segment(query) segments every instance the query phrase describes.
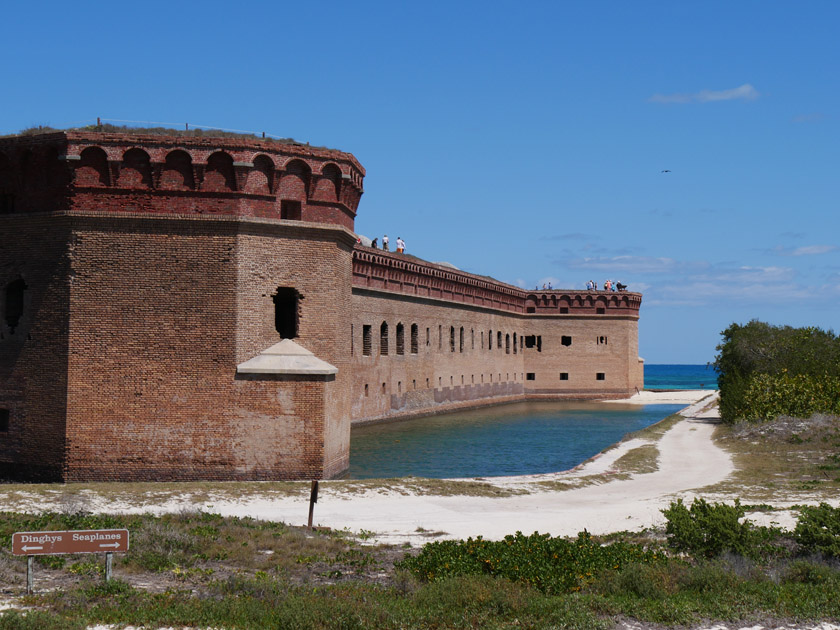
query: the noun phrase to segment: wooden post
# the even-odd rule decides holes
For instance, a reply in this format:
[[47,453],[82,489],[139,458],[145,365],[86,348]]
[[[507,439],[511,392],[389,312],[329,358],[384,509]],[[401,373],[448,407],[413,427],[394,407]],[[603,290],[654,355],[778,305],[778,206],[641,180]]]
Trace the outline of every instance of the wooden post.
[[314,510],[314,505],[317,501],[318,496],[319,482],[318,480],[314,480],[311,482],[310,503],[309,507],[308,528],[312,529],[313,518]]
[[112,566],[113,552],[106,552],[105,557],[106,555],[105,579],[106,583],[110,581],[112,572]]
[[34,560],[34,555],[27,555],[27,584],[26,593],[27,595],[32,594],[33,590],[34,574],[33,576]]

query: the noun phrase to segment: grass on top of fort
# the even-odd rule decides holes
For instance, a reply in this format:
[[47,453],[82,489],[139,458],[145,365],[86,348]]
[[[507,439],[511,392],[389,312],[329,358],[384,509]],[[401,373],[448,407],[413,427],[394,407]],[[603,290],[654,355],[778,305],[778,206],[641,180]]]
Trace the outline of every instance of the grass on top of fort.
[[[95,624],[240,628],[401,628],[530,627],[609,628],[624,621],[639,629],[723,621],[740,627],[758,623],[775,627],[840,619],[840,558],[799,550],[797,539],[775,528],[761,529],[754,551],[697,556],[675,551],[663,528],[598,537],[595,542],[624,544],[612,550],[610,566],[595,568],[586,538],[567,543],[548,538],[510,538],[525,556],[487,550],[487,570],[476,575],[460,569],[467,560],[457,543],[427,548],[433,562],[453,569],[447,578],[424,577],[399,564],[417,551],[401,545],[372,544],[373,533],[306,529],[276,522],[193,511],[164,514],[94,514],[84,508],[103,501],[136,502],[146,506],[186,493],[205,493],[207,497],[252,494],[305,495],[310,484],[291,483],[85,484],[2,487],[0,505],[30,512],[7,511],[0,520],[0,582],[7,611],[0,616],[0,628],[82,628]],[[715,440],[732,454],[737,470],[731,479],[707,491],[715,501],[742,499],[751,519],[757,512],[772,515],[794,503],[814,503],[840,495],[840,428],[837,417],[816,416],[809,420],[784,418],[759,426],[718,426]],[[114,581],[103,584],[103,559],[91,555],[39,557],[35,566],[35,595],[24,597],[25,559],[9,555],[12,531],[109,528],[126,526],[131,532],[131,552],[115,556]],[[494,481],[458,482],[415,480],[324,482],[326,488],[356,492],[391,490],[396,482],[407,492],[484,493],[492,497]],[[672,417],[643,433],[654,441],[622,454],[624,474],[642,474],[656,466],[656,440],[680,418]],[[530,563],[544,562],[543,549],[564,549],[566,560],[534,565],[534,576],[565,571],[572,588],[548,590],[527,578]],[[516,492],[542,492],[537,480],[532,487],[517,487]],[[54,506],[48,513],[34,508],[46,501]],[[833,535],[840,541],[840,522]],[[417,533],[434,537],[438,532]]]

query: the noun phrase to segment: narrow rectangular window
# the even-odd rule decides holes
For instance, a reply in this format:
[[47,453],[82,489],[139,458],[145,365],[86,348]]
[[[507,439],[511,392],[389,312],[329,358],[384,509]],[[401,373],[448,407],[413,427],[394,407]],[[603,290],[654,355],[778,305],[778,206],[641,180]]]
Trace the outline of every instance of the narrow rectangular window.
[[567,381],[569,378],[569,374],[566,372],[561,372],[559,376],[559,379],[562,381]]
[[418,354],[418,338],[419,330],[417,324],[412,324],[411,329],[411,341],[410,339],[411,347],[411,354]]
[[430,329],[428,326],[426,329],[426,346],[429,347],[430,345]]
[[354,326],[355,325],[351,324],[351,356],[354,356]]
[[455,330],[454,326],[450,326],[450,350],[451,352],[455,352]]
[[382,322],[380,329],[380,355],[389,355],[389,343],[388,326],[387,322]]
[[597,373],[596,376],[596,380],[603,381],[605,380],[605,373]]
[[535,373],[526,373],[526,380],[533,381],[535,380]]
[[570,336],[561,336],[561,345],[566,346],[571,346],[572,344],[572,337]]
[[396,330],[396,351],[397,355],[404,355],[404,327],[402,323],[398,323]]
[[372,329],[371,325],[363,325],[363,356],[370,356],[372,348]]

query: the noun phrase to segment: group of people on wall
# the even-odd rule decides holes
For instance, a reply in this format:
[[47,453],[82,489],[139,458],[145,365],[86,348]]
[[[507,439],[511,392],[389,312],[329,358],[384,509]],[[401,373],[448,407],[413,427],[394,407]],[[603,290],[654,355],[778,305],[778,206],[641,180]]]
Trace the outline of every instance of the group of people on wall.
[[[406,245],[404,240],[398,236],[396,240],[396,253],[404,253]],[[382,251],[389,251],[389,246],[390,242],[387,234],[384,234],[382,241]],[[371,245],[372,248],[379,248],[378,237],[372,240]]]
[[[604,282],[603,289],[605,291],[617,292],[616,291],[622,292],[627,290],[627,285],[613,280],[608,279]],[[586,284],[587,290],[594,291],[598,290],[597,282],[590,280]]]

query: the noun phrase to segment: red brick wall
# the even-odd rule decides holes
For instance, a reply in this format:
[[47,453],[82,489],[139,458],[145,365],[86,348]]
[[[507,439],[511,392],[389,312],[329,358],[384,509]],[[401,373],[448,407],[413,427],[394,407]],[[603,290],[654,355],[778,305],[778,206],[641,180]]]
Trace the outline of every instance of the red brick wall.
[[[0,475],[7,478],[42,481],[59,479],[63,468],[67,380],[68,342],[69,226],[67,218],[47,215],[15,214],[0,216],[0,232],[3,236],[3,244],[0,248],[0,409],[9,410],[9,432],[0,432]],[[13,333],[6,320],[5,286],[19,279],[25,282],[23,313]]]

